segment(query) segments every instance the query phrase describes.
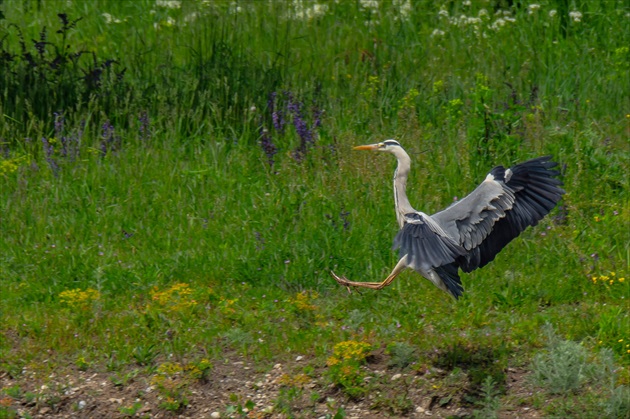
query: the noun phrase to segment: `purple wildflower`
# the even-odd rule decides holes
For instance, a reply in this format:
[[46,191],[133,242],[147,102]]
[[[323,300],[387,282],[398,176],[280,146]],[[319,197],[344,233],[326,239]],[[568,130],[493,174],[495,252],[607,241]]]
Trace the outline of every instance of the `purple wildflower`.
[[276,146],[273,142],[272,138],[268,130],[261,125],[260,128],[261,133],[260,142],[261,146],[267,157],[268,163],[272,167],[274,163],[274,156],[278,151]]
[[62,112],[58,113],[59,112],[55,112],[53,113],[54,117],[55,136],[59,139],[62,135],[64,130],[65,118]]
[[60,112],[54,112],[54,121],[55,137],[61,143],[60,156],[63,157],[70,157],[73,161],[78,155],[80,142],[85,124],[85,121],[83,120],[78,130],[74,132],[69,136],[65,134],[65,116]]
[[313,112],[312,110],[313,116],[313,131],[321,126],[321,117],[323,113],[323,112],[317,105],[313,105]]
[[52,171],[54,176],[57,177],[59,172],[60,167],[57,162],[54,158],[54,148],[52,144],[44,137],[42,137],[42,142],[46,161],[47,161]]
[[63,136],[64,132],[65,118],[63,113],[54,112],[54,121],[55,137],[61,144],[60,156],[64,157],[67,155],[67,139]]
[[111,152],[118,150],[120,143],[120,137],[115,134],[115,129],[108,119],[102,126],[102,137],[100,146],[100,150],[102,154],[102,157],[106,155],[108,151]]
[[343,211],[340,212],[340,216],[343,221],[343,227],[345,231],[349,230],[350,226],[350,222],[348,218],[348,217],[350,214],[350,212],[341,210]]
[[282,107],[277,106],[277,92],[272,92],[268,100],[268,111],[271,113],[273,126],[281,135],[283,135],[286,124]]
[[149,118],[147,111],[145,110],[140,114],[139,119],[140,124],[139,129],[140,138],[142,141],[146,141],[150,139],[151,135],[150,121]]
[[308,149],[313,143],[313,135],[311,130],[309,129],[302,112],[303,106],[301,102],[295,100],[291,97],[288,104],[288,109],[292,116],[293,120],[293,124],[300,139],[300,144],[293,153],[294,158],[298,161],[301,161],[307,153]]

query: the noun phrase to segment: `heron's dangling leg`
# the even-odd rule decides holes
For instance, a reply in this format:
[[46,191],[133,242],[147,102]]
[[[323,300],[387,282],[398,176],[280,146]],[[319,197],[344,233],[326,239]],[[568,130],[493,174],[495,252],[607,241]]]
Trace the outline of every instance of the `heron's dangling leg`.
[[336,281],[340,284],[346,286],[350,290],[349,286],[363,287],[372,289],[379,290],[387,286],[407,267],[406,262],[407,257],[406,255],[401,258],[387,278],[383,281],[379,283],[377,282],[358,282],[350,281],[346,278],[337,276],[334,272],[331,271],[331,274]]

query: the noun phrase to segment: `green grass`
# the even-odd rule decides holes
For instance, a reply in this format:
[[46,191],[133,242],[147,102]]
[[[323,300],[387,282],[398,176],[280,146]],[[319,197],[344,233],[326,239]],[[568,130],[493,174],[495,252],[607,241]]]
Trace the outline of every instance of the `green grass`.
[[[622,2],[582,2],[575,6],[584,16],[575,23],[562,3],[545,2],[530,14],[527,7],[509,9],[511,20],[495,31],[498,16],[458,2],[444,6],[448,16],[431,2],[417,3],[408,15],[401,14],[399,1],[372,9],[359,2],[327,2],[327,13],[309,20],[291,19],[316,3],[287,6],[280,2],[183,2],[180,8],[161,7],[153,2],[6,2],[1,3],[4,57],[0,66],[2,122],[0,126],[0,371],[19,381],[23,368],[46,374],[72,365],[80,370],[107,371],[124,387],[132,370],[153,378],[171,355],[181,367],[220,360],[226,352],[244,356],[262,365],[308,353],[312,368],[323,368],[339,342],[364,341],[385,351],[392,364],[406,371],[433,367],[462,372],[473,385],[468,402],[496,411],[493,383],[503,395],[507,366],[529,367],[546,342],[542,328],[551,323],[559,336],[594,357],[604,347],[612,352],[615,365],[629,366],[630,216],[628,173],[630,124],[628,7]],[[390,244],[396,229],[390,188],[394,162],[386,156],[354,153],[350,146],[396,137],[412,154],[409,200],[421,211],[432,213],[470,192],[495,164],[507,164],[548,153],[561,163],[566,194],[558,210],[512,243],[487,268],[462,277],[467,292],[457,303],[414,273],[408,271],[383,291],[348,294],[328,276],[331,269],[354,280],[381,280],[397,261]],[[598,412],[597,390],[579,388],[576,400],[555,395],[550,414]],[[323,109],[313,144],[303,149],[301,135],[291,124],[284,92],[291,92],[310,128]],[[162,409],[177,411],[188,403],[186,386],[196,381],[184,373],[166,377],[175,396]],[[277,91],[276,108],[284,111],[289,123],[283,132],[275,129],[267,100]],[[69,53],[91,51],[55,70],[51,64],[67,44]],[[260,142],[263,125],[278,151],[271,166]],[[407,397],[399,394],[380,402],[398,413],[408,408]],[[43,26],[48,27],[46,52],[38,56],[31,39],[40,40]],[[104,69],[100,85],[89,85],[82,77],[98,68]],[[608,392],[621,395],[630,378],[622,373]],[[59,34],[61,12],[81,21]],[[288,389],[277,403],[290,415],[294,396]],[[480,22],[453,20],[462,15],[479,17]],[[30,51],[38,62],[33,65],[23,54]],[[115,134],[102,133],[108,120]],[[122,21],[107,23],[105,12]]]

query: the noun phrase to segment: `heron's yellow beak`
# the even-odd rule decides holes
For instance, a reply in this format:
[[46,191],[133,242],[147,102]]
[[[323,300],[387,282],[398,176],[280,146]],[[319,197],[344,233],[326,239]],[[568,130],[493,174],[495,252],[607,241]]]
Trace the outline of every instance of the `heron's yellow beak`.
[[378,144],[372,144],[370,145],[362,145],[353,147],[354,150],[377,150],[378,148]]

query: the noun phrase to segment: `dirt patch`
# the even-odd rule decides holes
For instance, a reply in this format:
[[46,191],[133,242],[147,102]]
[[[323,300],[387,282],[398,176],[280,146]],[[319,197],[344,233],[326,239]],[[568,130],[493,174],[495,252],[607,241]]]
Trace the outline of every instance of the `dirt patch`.
[[[388,369],[383,356],[376,355],[366,367],[367,386],[370,390],[360,400],[351,400],[323,378],[324,367],[306,376],[302,372],[309,363],[307,359],[298,356],[294,361],[261,367],[243,359],[227,360],[215,364],[206,380],[198,380],[188,383],[182,391],[186,401],[179,409],[167,406],[168,396],[161,392],[146,369],[130,370],[124,373],[80,371],[73,366],[62,373],[54,373],[46,376],[26,370],[18,377],[12,378],[7,374],[0,376],[0,386],[3,390],[0,402],[5,409],[17,413],[18,417],[30,416],[34,418],[111,418],[134,417],[159,418],[212,418],[219,417],[280,418],[284,417],[327,418],[343,412],[347,418],[413,417],[458,418],[471,417],[476,406],[466,401],[464,396],[470,384],[464,373],[459,382],[453,382],[453,375],[437,368],[402,372]],[[532,396],[527,386],[525,371],[508,368],[506,375],[506,394],[502,396],[502,409],[499,414],[501,418],[538,418],[540,414],[522,402]]]

